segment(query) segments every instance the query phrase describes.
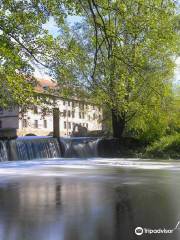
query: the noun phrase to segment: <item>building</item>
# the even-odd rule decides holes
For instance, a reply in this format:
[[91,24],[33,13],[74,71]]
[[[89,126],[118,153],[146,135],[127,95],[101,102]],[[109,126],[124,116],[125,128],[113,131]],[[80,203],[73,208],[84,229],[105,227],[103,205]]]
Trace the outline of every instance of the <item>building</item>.
[[9,108],[5,110],[1,108],[0,109],[0,129],[5,128],[3,129],[9,128],[18,129],[18,108],[16,107],[9,107]]
[[[13,128],[17,129],[17,136],[24,136],[28,134],[33,134],[41,136],[44,136],[52,134],[53,128],[53,120],[52,111],[53,107],[59,108],[60,112],[60,136],[68,136],[72,135],[72,133],[76,126],[80,126],[87,129],[89,131],[95,131],[102,130],[102,122],[101,124],[102,116],[102,109],[97,106],[84,101],[81,101],[77,99],[65,99],[53,96],[50,96],[51,104],[47,106],[45,104],[38,106],[32,106],[31,108],[25,109],[15,106],[10,108],[6,110],[0,109],[0,129],[9,128]],[[40,93],[49,88],[54,88],[56,84],[49,80],[39,80],[36,90]]]

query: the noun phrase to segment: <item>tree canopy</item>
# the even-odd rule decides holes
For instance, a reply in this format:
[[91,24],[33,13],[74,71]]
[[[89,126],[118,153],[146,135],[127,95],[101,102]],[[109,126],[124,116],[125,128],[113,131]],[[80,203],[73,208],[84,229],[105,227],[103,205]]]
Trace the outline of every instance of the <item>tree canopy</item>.
[[48,31],[43,28],[43,24],[45,24],[49,17],[49,13],[41,1],[28,1],[20,0],[16,1],[12,0],[9,1],[5,0],[1,0],[0,3],[0,106],[5,107],[12,104],[25,104],[32,100],[34,79],[32,78],[33,74],[33,64],[40,64],[45,66],[47,60],[50,56],[48,51],[48,46],[52,45],[53,37],[48,34]]
[[[167,110],[170,100],[172,92],[172,79],[175,65],[174,62],[179,50],[179,34],[178,29],[179,17],[176,4],[171,0],[164,1],[156,0],[152,1],[144,0],[129,0],[125,1],[95,0],[81,1],[79,0],[74,7],[83,20],[81,24],[76,25],[74,29],[68,28],[68,40],[66,39],[64,48],[68,50],[68,56],[63,64],[60,63],[61,59],[57,57],[55,60],[58,64],[54,64],[56,75],[63,83],[63,87],[69,90],[73,89],[70,85],[81,87],[89,93],[93,100],[108,107],[112,113],[112,120],[115,137],[121,137],[125,128],[135,118],[141,117],[144,121],[151,116],[153,118],[153,113],[158,112],[164,114]],[[63,74],[69,77],[64,77]]]

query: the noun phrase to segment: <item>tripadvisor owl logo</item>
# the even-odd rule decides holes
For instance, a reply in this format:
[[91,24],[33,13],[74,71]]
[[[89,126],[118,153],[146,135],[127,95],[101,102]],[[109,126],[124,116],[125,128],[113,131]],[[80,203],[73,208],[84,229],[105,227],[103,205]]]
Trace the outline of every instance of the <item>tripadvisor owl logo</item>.
[[143,234],[143,228],[141,227],[136,227],[135,230],[135,234],[140,236],[141,235]]
[[180,222],[179,220],[175,227],[170,229],[164,228],[152,229],[148,228],[136,227],[135,230],[135,234],[139,236],[143,234],[172,234],[174,231],[179,230],[180,230]]

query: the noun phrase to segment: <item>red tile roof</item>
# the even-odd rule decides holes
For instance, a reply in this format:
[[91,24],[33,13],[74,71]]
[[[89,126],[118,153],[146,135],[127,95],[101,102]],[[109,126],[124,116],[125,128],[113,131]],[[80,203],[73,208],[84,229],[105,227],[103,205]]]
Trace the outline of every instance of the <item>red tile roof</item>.
[[55,81],[48,79],[37,79],[37,86],[35,88],[36,91],[39,92],[44,92],[46,90],[52,90],[56,88],[57,87],[57,83]]

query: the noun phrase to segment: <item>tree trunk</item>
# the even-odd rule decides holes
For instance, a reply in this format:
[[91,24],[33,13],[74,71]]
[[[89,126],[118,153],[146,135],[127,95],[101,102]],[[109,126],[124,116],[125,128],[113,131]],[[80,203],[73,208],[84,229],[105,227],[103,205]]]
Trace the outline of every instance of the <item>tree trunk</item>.
[[112,120],[113,136],[115,138],[121,138],[125,128],[125,118],[123,118],[117,114],[115,110],[112,110]]

